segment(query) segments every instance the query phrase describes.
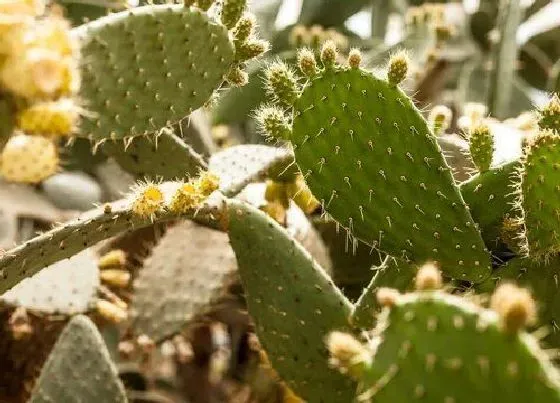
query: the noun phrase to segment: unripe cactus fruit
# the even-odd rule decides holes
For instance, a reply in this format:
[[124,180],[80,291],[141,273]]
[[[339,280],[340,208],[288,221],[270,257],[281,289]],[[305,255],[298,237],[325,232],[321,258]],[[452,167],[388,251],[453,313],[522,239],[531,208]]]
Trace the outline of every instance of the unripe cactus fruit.
[[246,61],[255,58],[260,55],[268,51],[269,45],[267,41],[256,39],[250,39],[245,42],[241,43],[236,46],[236,59],[239,61]]
[[126,270],[112,269],[107,269],[100,272],[100,280],[104,283],[110,286],[118,288],[124,288],[128,286],[130,282],[131,276],[130,272]]
[[554,93],[552,97],[546,105],[539,111],[540,117],[538,124],[541,129],[549,129],[554,131],[558,134],[560,134],[560,99],[557,93]]
[[356,69],[360,67],[362,59],[362,55],[359,49],[352,49],[349,54],[348,57],[348,65],[352,68]]
[[96,302],[96,310],[99,315],[104,319],[112,323],[118,324],[122,322],[128,318],[128,314],[127,311],[110,302],[106,300],[101,299]]
[[3,86],[17,95],[30,100],[47,98],[51,98],[60,95],[67,94],[75,89],[76,76],[78,76],[78,72],[71,60],[61,58],[58,53],[46,49],[36,48],[28,49],[23,55],[14,55],[6,59],[0,72],[0,79]]
[[108,252],[99,258],[98,265],[99,269],[103,270],[111,268],[122,268],[126,266],[127,260],[126,252],[120,249],[116,249]]
[[294,103],[298,96],[298,86],[295,74],[286,64],[280,61],[278,61],[271,64],[266,70],[266,88],[269,94],[271,95],[284,106],[289,106]]
[[330,68],[334,67],[337,59],[338,53],[336,45],[333,40],[327,40],[323,45],[321,51],[321,60],[325,68]]
[[442,134],[446,131],[449,126],[451,122],[452,116],[452,112],[447,106],[443,105],[436,105],[430,112],[428,117],[428,121],[430,124],[435,135],[437,136]]
[[298,51],[297,57],[299,69],[300,69],[302,73],[309,77],[314,77],[317,73],[317,64],[314,53],[309,48],[303,48]]
[[387,73],[387,77],[390,84],[396,85],[400,83],[406,79],[407,74],[409,70],[409,59],[407,55],[404,51],[400,51],[393,55],[392,55],[389,61]]
[[71,134],[75,127],[79,117],[78,109],[70,98],[64,98],[56,101],[42,102],[34,104],[20,112],[17,118],[17,127],[28,134],[35,134],[49,136],[61,136]]
[[221,19],[222,23],[229,29],[233,29],[240,19],[242,14],[245,9],[247,4],[247,0],[224,0],[223,5]]
[[131,208],[134,214],[144,217],[154,217],[156,213],[160,212],[162,210],[164,203],[164,196],[161,190],[154,184],[149,183],[144,185],[140,185],[134,193],[134,197]]
[[364,367],[371,363],[371,358],[366,347],[351,335],[343,332],[336,331],[329,334],[326,341],[327,347],[330,353],[330,357],[329,362],[331,366],[338,369],[341,373],[351,375],[354,379],[358,379],[362,376]]
[[199,190],[203,196],[208,196],[219,188],[220,180],[218,176],[212,173],[208,172],[201,173],[197,182],[197,186]]
[[17,134],[8,141],[0,157],[0,173],[3,178],[9,181],[27,183],[38,183],[57,172],[58,169],[59,159],[55,144],[49,139],[42,137]]
[[199,203],[204,199],[197,186],[193,181],[189,181],[179,187],[173,195],[171,201],[169,205],[170,210],[176,213],[183,213],[191,210],[200,204]]
[[492,296],[491,301],[491,308],[498,313],[502,321],[503,328],[508,332],[515,333],[535,323],[537,315],[535,302],[532,298],[529,292],[525,289],[520,288],[515,285],[506,283],[500,285]]
[[289,139],[291,134],[291,128],[287,118],[281,109],[277,107],[264,105],[256,111],[255,117],[259,131],[265,135],[275,139]]
[[252,36],[254,29],[256,25],[256,20],[254,15],[250,13],[245,13],[240,19],[237,24],[235,28],[234,35],[235,39],[238,43],[242,43],[246,42],[248,38]]
[[417,290],[436,290],[441,288],[443,283],[442,275],[434,263],[427,263],[419,269],[415,281],[415,285]]
[[469,139],[469,148],[472,159],[479,172],[486,172],[490,167],[494,151],[494,139],[488,125],[484,124],[474,125],[470,130]]
[[229,84],[236,87],[241,87],[247,84],[248,82],[248,74],[238,66],[234,66],[236,67],[232,67],[228,73],[226,78]]

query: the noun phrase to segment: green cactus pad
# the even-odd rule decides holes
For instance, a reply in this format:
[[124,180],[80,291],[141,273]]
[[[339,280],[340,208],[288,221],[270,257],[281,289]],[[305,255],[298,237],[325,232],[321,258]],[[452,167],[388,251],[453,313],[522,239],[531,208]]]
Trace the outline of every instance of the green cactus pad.
[[275,370],[300,397],[310,402],[351,402],[352,385],[336,372],[327,367],[328,352],[324,346],[324,338],[329,330],[347,328],[351,305],[334,285],[323,269],[313,262],[307,252],[289,236],[279,225],[257,209],[241,202],[232,200],[228,202],[230,241],[235,252],[250,314],[255,319],[257,334]]
[[460,186],[461,193],[470,210],[472,216],[474,220],[479,226],[483,238],[487,246],[492,250],[496,247],[504,218],[513,215],[513,205],[515,201],[515,188],[518,170],[521,165],[519,161],[514,161],[491,169],[483,173],[479,174],[464,182]]
[[498,401],[517,402],[560,402],[560,392],[557,373],[533,337],[523,332],[510,334],[502,330],[498,316],[495,312],[483,309],[461,298],[438,292],[421,292],[397,296],[392,307],[384,310],[375,330],[379,335],[372,340],[372,345],[377,345],[370,368],[365,375],[357,396],[371,396],[371,400],[361,401],[390,402],[424,401],[429,402],[494,402]]
[[525,148],[523,168],[521,172],[520,200],[523,211],[527,252],[534,258],[546,257],[560,250],[560,217],[556,203],[560,190],[560,136],[546,132],[542,132]]
[[427,260],[438,261],[442,270],[449,276],[480,282],[490,273],[489,257],[479,233],[463,201],[434,136],[430,132],[426,123],[409,99],[401,90],[359,69],[327,70],[306,85],[301,96],[295,103],[292,141],[297,162],[312,192],[332,216],[361,240],[389,254],[421,263]]
[[145,334],[157,343],[178,332],[193,319],[201,316],[212,308],[213,303],[226,294],[228,287],[237,280],[237,266],[235,256],[229,244],[227,235],[222,232],[200,226],[189,221],[185,221],[169,229],[162,240],[152,251],[151,256],[147,259],[134,284],[135,291],[131,307],[133,314],[132,325],[135,335]]
[[356,327],[364,329],[369,329],[374,325],[376,315],[380,308],[376,298],[377,290],[382,287],[389,287],[403,292],[413,290],[415,286],[413,282],[417,272],[417,268],[407,263],[388,256],[379,267],[374,269],[374,276],[369,284],[355,304],[352,315],[352,324]]
[[[148,226],[154,223],[151,218],[132,214],[130,200],[123,199],[107,205],[98,208],[85,213],[76,219],[63,224],[8,251],[0,259],[0,293],[4,293],[24,279],[33,275],[45,267],[58,261],[68,258],[100,241],[107,239],[120,233]],[[196,212],[192,211],[188,214],[180,215],[167,211],[160,214],[156,217],[156,221],[161,222],[181,218],[189,218],[209,226],[220,228],[222,215],[223,199],[208,199]],[[167,182],[159,186],[165,189]]]
[[154,139],[146,137],[137,137],[132,139],[130,143],[125,145],[122,140],[108,141],[103,144],[102,151],[115,159],[123,169],[141,179],[147,178],[169,180],[186,178],[191,175],[196,175],[200,169],[206,169],[206,164],[203,158],[181,139],[172,133],[170,129],[166,129]]
[[220,86],[234,59],[234,48],[227,29],[222,25],[212,21],[205,13],[197,9],[180,6],[163,5],[138,7],[102,18],[75,29],[75,34],[82,40],[82,55],[84,62],[80,95],[85,101],[90,114],[82,119],[80,134],[99,141],[108,138],[116,139],[155,133],[161,128],[180,120],[203,105]]
[[220,179],[220,189],[226,196],[232,196],[240,192],[247,184],[261,180],[270,177],[276,179],[284,178],[289,179],[298,171],[293,161],[293,155],[288,149],[259,145],[240,145],[225,149],[225,150],[215,154],[210,158],[209,165],[209,170],[217,175]]
[[25,308],[36,312],[52,314],[63,314],[67,315],[87,312],[95,298],[99,284],[99,271],[96,258],[93,252],[88,249],[66,260],[61,260],[41,271],[32,277],[26,279],[0,297],[0,301],[12,306]]
[[76,316],[70,321],[61,334],[43,368],[30,399],[29,403],[40,403],[65,402],[72,403],[127,402],[125,391],[118,377],[117,371],[112,362],[104,342],[95,325],[86,316]]

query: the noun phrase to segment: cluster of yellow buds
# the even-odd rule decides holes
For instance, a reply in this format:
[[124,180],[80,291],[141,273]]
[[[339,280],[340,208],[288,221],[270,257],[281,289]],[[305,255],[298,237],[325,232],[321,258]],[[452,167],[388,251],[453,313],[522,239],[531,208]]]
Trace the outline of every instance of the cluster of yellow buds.
[[[44,0],[3,0],[0,4],[0,87],[10,105],[2,119],[13,122],[8,133],[1,133],[8,140],[0,158],[0,173],[3,178],[10,181],[30,183],[37,183],[56,172],[58,165],[57,141],[60,136],[71,135],[79,118],[79,109],[75,103],[75,97],[79,89],[80,82],[79,65],[79,48],[76,40],[72,38],[70,24],[64,18],[59,8],[46,6]],[[13,166],[12,161],[19,161],[17,166]],[[36,163],[37,159],[42,163],[40,168]],[[50,156],[49,161],[45,161],[45,156]]]
[[295,25],[290,34],[290,43],[297,48],[305,46],[318,50],[323,43],[330,40],[334,42],[339,49],[345,50],[348,48],[349,44],[348,38],[344,35],[332,28],[325,29],[325,28],[319,25],[315,25],[308,27],[301,25]]
[[201,172],[199,176],[188,181],[178,183],[173,192],[167,197],[162,187],[157,184],[149,183],[140,185],[133,191],[131,209],[134,214],[139,216],[153,218],[158,214],[166,210],[178,214],[184,214],[197,209],[213,192],[219,188],[219,178],[211,172]]

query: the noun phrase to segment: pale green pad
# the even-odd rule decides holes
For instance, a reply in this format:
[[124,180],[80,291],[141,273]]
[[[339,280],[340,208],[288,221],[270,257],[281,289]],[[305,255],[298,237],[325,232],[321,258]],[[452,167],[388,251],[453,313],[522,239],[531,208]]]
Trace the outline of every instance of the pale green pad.
[[297,171],[297,167],[294,162],[292,153],[288,149],[267,146],[263,145],[238,145],[226,149],[211,156],[209,163],[209,170],[220,178],[220,191],[226,195],[231,197],[240,192],[250,183],[259,181],[269,177],[278,180],[282,178],[287,180],[292,179]]
[[119,379],[116,368],[112,362],[103,340],[94,324],[86,316],[76,316],[70,321],[61,334],[42,370],[29,403],[98,403],[105,402],[118,403],[127,401],[124,388]]
[[85,100],[88,111],[92,112],[91,117],[83,117],[79,134],[98,140],[108,138],[119,138],[154,133],[161,128],[178,121],[203,105],[220,86],[233,61],[234,51],[227,29],[223,26],[210,20],[204,12],[194,8],[185,8],[181,6],[162,5],[138,7],[102,18],[75,29],[75,34],[82,39],[82,54],[83,62],[80,96]]
[[135,281],[135,290],[131,308],[134,316],[131,324],[136,335],[145,334],[157,342],[175,334],[191,321],[209,311],[217,300],[225,295],[229,286],[237,280],[237,263],[225,233],[203,227],[189,221],[184,221],[169,229],[160,242],[152,251]]
[[353,389],[352,384],[334,370],[328,367],[328,354],[323,340],[330,330],[347,329],[351,306],[349,302],[334,285],[326,273],[311,258],[308,253],[275,222],[262,212],[242,202],[232,200],[228,202],[230,242],[236,254],[241,279],[246,295],[249,312],[255,321],[257,334],[275,370],[301,398],[309,402],[348,403],[351,399]]
[[[385,316],[379,319],[377,331],[382,332],[370,371],[366,375],[367,379],[361,386],[361,392],[374,395],[371,400],[377,403],[411,402],[416,401],[433,403],[502,402],[560,402],[560,397],[557,371],[553,368],[534,338],[525,333],[507,334],[499,328],[497,315],[493,312],[484,310],[461,298],[438,292],[433,292],[408,294],[399,297],[393,307],[384,311]],[[377,393],[372,388],[378,386]]]
[[68,314],[84,313],[88,311],[96,296],[99,283],[99,271],[96,257],[92,250],[87,249],[68,259],[61,260],[46,268],[32,277],[26,279],[0,297],[0,301],[12,306],[21,307],[41,313],[56,314]]
[[361,70],[329,70],[309,83],[295,104],[292,141],[297,162],[312,192],[332,216],[361,240],[391,255],[421,263],[430,260],[438,261],[443,272],[452,277],[480,282],[490,273],[490,261],[481,237],[463,201],[434,136],[430,132],[425,121],[406,95],[397,88]]

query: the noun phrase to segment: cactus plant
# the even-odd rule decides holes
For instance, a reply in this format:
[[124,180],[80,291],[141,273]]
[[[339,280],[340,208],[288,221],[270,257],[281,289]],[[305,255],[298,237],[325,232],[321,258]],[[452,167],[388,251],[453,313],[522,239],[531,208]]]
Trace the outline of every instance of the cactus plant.
[[[4,224],[0,260],[0,362],[6,376],[0,376],[0,400],[13,402],[72,401],[165,401],[262,403],[375,401],[482,402],[504,399],[531,402],[560,402],[558,363],[547,357],[560,346],[557,319],[559,249],[556,207],[559,126],[558,94],[533,91],[558,81],[557,26],[526,39],[534,20],[525,20],[547,0],[528,7],[518,1],[482,2],[474,14],[459,3],[388,2],[305,0],[294,25],[273,24],[281,5],[277,0],[266,6],[242,0],[186,0],[178,4],[129,4],[91,0],[82,3],[11,0],[0,3],[0,221]],[[346,19],[361,9],[372,16],[371,38],[365,40],[354,32],[360,18]],[[260,32],[274,44],[266,60],[257,59],[270,49]],[[389,23],[396,14],[403,22],[401,29]]]

